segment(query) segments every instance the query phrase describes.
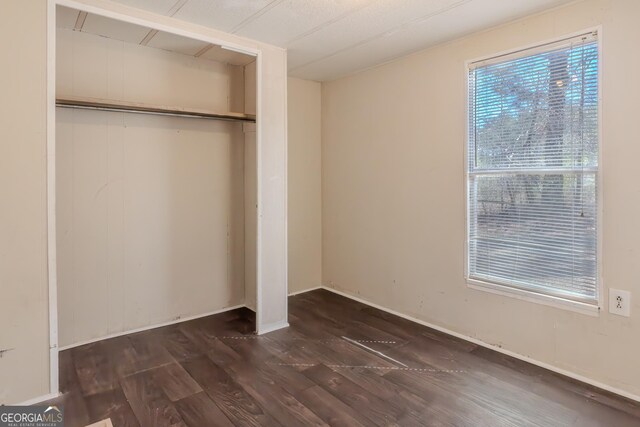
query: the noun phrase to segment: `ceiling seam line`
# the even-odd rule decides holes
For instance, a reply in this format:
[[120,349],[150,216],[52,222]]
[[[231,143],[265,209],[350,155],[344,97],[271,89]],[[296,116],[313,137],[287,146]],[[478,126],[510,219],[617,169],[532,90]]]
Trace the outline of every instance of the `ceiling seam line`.
[[284,1],[282,0],[273,0],[269,4],[250,16],[248,17],[237,25],[231,30],[231,34],[235,34],[243,28],[253,21],[279,5]]
[[81,31],[82,31],[88,15],[88,13],[84,11],[79,11],[74,27],[74,30]]
[[167,12],[167,16],[172,17],[179,12],[182,7],[189,1],[187,0],[178,0],[171,9]]
[[212,44],[208,44],[197,52],[194,56],[196,57],[200,57],[214,47],[214,45]]
[[406,22],[388,30],[344,48],[338,50],[330,54],[303,64],[291,69],[290,71],[295,71],[308,66],[325,60],[339,54],[364,45],[376,40],[386,37],[395,33],[406,27],[409,27],[450,11],[462,5],[469,3],[474,0],[462,0],[454,4],[448,6],[437,11]]
[[139,44],[142,45],[146,46],[151,40],[158,32],[158,30],[152,29],[146,35],[140,42]]
[[287,45],[294,42],[302,39],[342,20],[352,14],[374,4],[375,2],[370,3],[364,3],[359,6],[349,10],[338,16],[317,26],[312,29],[302,33],[296,36],[285,43]]

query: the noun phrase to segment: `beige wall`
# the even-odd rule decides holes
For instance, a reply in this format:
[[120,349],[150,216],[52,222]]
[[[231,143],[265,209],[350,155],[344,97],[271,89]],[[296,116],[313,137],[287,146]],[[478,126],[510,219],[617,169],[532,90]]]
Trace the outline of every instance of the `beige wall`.
[[[406,314],[640,396],[640,371],[637,360],[640,348],[640,265],[637,261],[640,238],[640,201],[636,198],[637,164],[640,146],[634,138],[638,113],[640,53],[637,43],[640,38],[640,3],[636,0],[588,0],[442,45],[350,77],[323,84],[322,168],[323,174],[323,281],[327,285]],[[602,24],[602,166],[604,187],[603,272],[606,298],[608,286],[632,291],[632,318],[610,315],[605,308],[598,318],[466,288],[463,273],[465,230],[464,221],[465,61],[567,34]]]
[[257,91],[257,83],[256,79],[257,75],[257,65],[255,61],[244,66],[244,78],[245,82],[244,87],[245,88],[244,95],[245,95],[244,102],[244,109],[247,114],[256,114],[257,101],[256,97]]
[[321,285],[321,243],[321,92],[321,86],[318,82],[289,78],[288,84],[288,217],[289,293],[310,289]]
[[[58,108],[56,117],[57,231],[59,342],[61,347],[186,317],[203,314],[244,303],[244,164],[242,124],[230,122]],[[68,30],[57,30],[57,95],[83,96],[225,111],[236,101],[231,96],[236,68],[226,64]]]
[[243,150],[241,125],[224,122],[93,111],[59,109],[57,113],[57,196],[59,345],[64,346],[195,315],[199,315],[244,303],[244,287]]
[[[0,312],[0,349],[6,349],[0,360],[0,403],[13,403],[42,397],[49,392],[49,345],[47,266],[46,121],[46,99],[47,71],[46,66],[47,2],[43,0],[2,0],[0,4],[0,29],[2,54],[2,93],[12,102],[4,102],[0,121],[5,133],[0,146],[0,194],[4,203],[0,215],[0,286],[3,308]],[[260,108],[263,114],[261,125],[263,144],[259,158],[264,186],[259,198],[264,203],[261,220],[270,231],[262,237],[262,250],[258,256],[267,268],[259,272],[260,282],[268,298],[263,301],[264,321],[281,325],[286,311],[286,254],[284,201],[286,196],[286,166],[284,162],[286,146],[286,52],[278,48],[232,35],[100,0],[79,0],[79,2],[154,22],[160,27],[169,26],[261,52],[264,67],[257,73],[263,80]]]
[[0,244],[0,350],[6,350],[0,358],[0,404],[19,402],[49,392],[49,348],[47,271],[46,129],[46,2],[0,1],[0,15],[2,23],[0,27],[0,93],[4,94],[0,109],[0,127],[4,131],[0,143]]
[[[238,67],[219,62],[121,41],[91,34],[67,29],[57,29],[56,64],[56,84],[57,96],[69,95],[111,99],[160,105],[187,107],[217,111],[230,111],[244,104],[244,91],[235,90],[236,80],[244,80],[238,76]],[[233,91],[235,99],[231,97]]]

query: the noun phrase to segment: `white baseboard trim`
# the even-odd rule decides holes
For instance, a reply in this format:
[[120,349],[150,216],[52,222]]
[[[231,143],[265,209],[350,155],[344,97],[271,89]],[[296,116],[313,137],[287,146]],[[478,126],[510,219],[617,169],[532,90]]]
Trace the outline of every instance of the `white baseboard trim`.
[[60,393],[50,393],[45,395],[44,395],[33,398],[16,404],[16,406],[29,406],[37,404],[60,396]]
[[289,323],[286,321],[282,321],[284,322],[279,322],[272,324],[270,324],[258,329],[257,334],[258,335],[262,335],[281,329],[288,327],[289,327]]
[[[325,286],[319,286],[305,290],[293,292],[287,296],[293,296],[317,290],[323,289],[413,322],[461,339],[532,364],[604,390],[640,403],[640,396],[628,392],[570,371],[555,366],[485,342],[481,340],[422,320],[385,307],[354,295]],[[243,304],[225,308],[206,313],[178,319],[171,321],[116,333],[58,348],[60,351],[111,338],[144,331],[221,313],[244,307],[252,309]],[[30,399],[18,405],[31,405],[57,397],[59,394],[54,393]],[[288,322],[280,322],[263,328],[258,334],[264,334],[288,327]]]
[[158,328],[184,322],[225,312],[245,307],[245,305],[241,304],[216,310],[209,312],[191,316],[178,318],[174,320],[142,327],[131,330],[122,331],[104,336],[83,341],[61,347],[59,347],[58,351],[62,351],[108,339],[136,333]]
[[[243,307],[255,312],[255,308],[245,304],[241,304],[205,313],[177,319],[170,321],[129,330],[119,332],[100,337],[82,341],[64,346],[58,348],[58,351],[62,351],[88,344],[94,343],[100,341],[121,336],[145,331],[184,322],[237,309]],[[288,296],[298,295],[320,289],[323,289],[323,286],[316,286],[316,287],[294,292],[288,294]],[[269,327],[269,329],[261,333],[267,333],[288,326],[288,323],[284,324],[280,324],[276,327],[274,324],[274,330]]]
[[[321,286],[317,286],[315,287],[299,291],[288,293],[288,297],[297,295],[324,288]],[[245,307],[255,313],[256,309],[254,305],[245,304]]]
[[326,286],[322,286],[323,289],[353,300],[391,314],[458,338],[515,358],[557,373],[584,383],[640,403],[640,396],[600,382],[584,376],[529,357],[514,352],[485,342],[480,340],[416,318],[371,302],[356,296]]
[[309,292],[320,289],[323,289],[323,286],[317,286],[315,287],[299,291],[292,292],[287,295],[289,296],[293,296]]

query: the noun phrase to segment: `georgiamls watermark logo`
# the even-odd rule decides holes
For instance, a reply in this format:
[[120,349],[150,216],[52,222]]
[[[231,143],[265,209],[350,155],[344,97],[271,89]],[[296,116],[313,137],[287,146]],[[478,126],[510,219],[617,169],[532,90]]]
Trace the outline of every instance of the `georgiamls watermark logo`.
[[0,427],[64,427],[64,418],[63,409],[57,406],[0,406]]

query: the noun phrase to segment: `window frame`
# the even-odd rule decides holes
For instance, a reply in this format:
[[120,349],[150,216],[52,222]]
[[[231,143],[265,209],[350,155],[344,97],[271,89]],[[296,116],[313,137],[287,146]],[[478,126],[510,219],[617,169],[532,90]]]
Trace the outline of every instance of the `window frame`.
[[[602,26],[596,26],[564,35],[468,60],[464,62],[465,96],[464,120],[465,124],[464,153],[463,159],[464,181],[465,229],[464,242],[464,277],[467,288],[513,298],[593,316],[598,316],[603,305],[604,290],[602,274],[603,191],[602,120],[602,75],[603,71],[602,50]],[[596,305],[571,299],[554,296],[492,282],[475,279],[470,277],[470,260],[469,253],[470,235],[470,196],[469,179],[470,175],[468,158],[471,133],[470,79],[469,74],[471,70],[481,64],[500,62],[502,58],[515,59],[545,52],[570,43],[575,37],[596,33],[596,43],[598,54],[598,74],[597,78],[598,100],[598,114],[597,118],[598,134],[598,165],[596,173],[596,210],[597,214],[596,229],[596,287],[598,296]]]

